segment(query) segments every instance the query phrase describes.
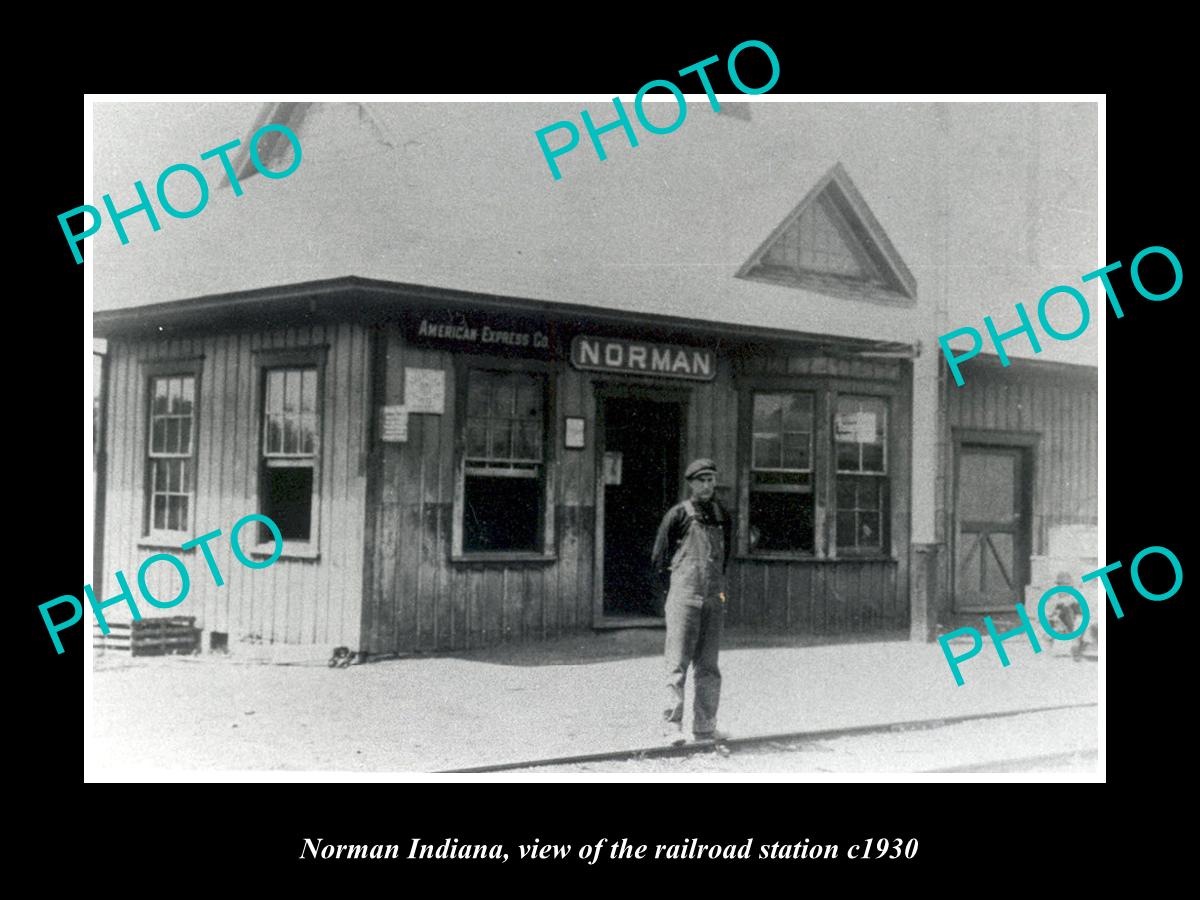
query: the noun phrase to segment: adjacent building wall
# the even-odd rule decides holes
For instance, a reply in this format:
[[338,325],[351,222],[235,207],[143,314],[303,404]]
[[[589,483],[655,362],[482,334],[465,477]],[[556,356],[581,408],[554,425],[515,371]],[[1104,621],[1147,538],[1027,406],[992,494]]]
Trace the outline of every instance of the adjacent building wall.
[[[175,608],[160,611],[138,599],[142,616],[191,615],[205,631],[228,632],[230,649],[249,643],[319,644],[357,646],[360,628],[366,456],[367,376],[370,350],[366,328],[358,325],[340,324],[155,340],[114,337],[109,341],[108,462],[103,571],[107,580],[96,589],[102,599],[118,593],[114,570],[124,571],[136,595],[136,573],[143,559],[161,551],[182,557],[191,575],[191,594]],[[259,512],[258,481],[259,426],[251,414],[256,350],[328,346],[322,404],[322,452],[319,501],[319,545],[317,558],[290,558],[287,552],[269,568],[254,571],[236,562],[227,540],[233,524],[248,513]],[[210,544],[226,584],[216,587],[199,550],[146,544],[142,539],[148,418],[145,364],[163,360],[196,360],[203,360],[199,381],[194,536],[220,528],[222,536]],[[179,579],[165,563],[148,569],[148,585],[160,598],[177,596]],[[123,604],[105,610],[112,619],[129,616]]]
[[941,619],[946,620],[952,607],[952,576],[948,548],[953,522],[954,429],[1026,433],[1040,438],[1033,452],[1034,479],[1032,497],[1031,556],[1048,555],[1050,530],[1061,525],[1096,525],[1098,521],[1098,392],[1097,371],[1089,367],[1042,367],[1016,359],[1006,368],[991,360],[970,370],[962,387],[957,387],[949,376],[943,376],[944,413],[941,420],[938,534],[937,607]]

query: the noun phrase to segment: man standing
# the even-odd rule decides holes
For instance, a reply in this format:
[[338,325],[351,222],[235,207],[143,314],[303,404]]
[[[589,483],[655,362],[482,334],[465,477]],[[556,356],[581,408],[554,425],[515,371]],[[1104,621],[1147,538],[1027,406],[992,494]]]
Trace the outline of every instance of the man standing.
[[715,728],[721,682],[718,657],[726,600],[725,575],[732,544],[732,522],[727,512],[714,497],[717,471],[712,459],[697,459],[684,472],[692,497],[668,510],[658,530],[652,560],[656,571],[670,569],[670,587],[665,608],[666,630],[665,653],[668,676],[669,705],[664,711],[665,737],[675,743],[683,743],[682,721],[688,665],[694,667],[695,695],[693,707],[693,733],[696,740],[719,740],[728,736]]

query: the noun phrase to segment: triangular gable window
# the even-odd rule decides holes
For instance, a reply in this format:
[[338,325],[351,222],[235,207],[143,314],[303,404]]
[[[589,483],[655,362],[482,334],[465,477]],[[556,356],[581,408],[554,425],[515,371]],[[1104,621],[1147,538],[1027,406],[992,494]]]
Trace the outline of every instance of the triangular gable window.
[[739,277],[797,286],[818,292],[884,302],[912,304],[916,294],[915,281],[839,163],[831,170],[754,254],[738,273]]

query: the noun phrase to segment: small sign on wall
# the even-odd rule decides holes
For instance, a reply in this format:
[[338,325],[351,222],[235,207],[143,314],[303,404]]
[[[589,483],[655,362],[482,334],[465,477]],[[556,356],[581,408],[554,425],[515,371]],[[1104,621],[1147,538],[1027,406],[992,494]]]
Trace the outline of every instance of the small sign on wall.
[[445,372],[439,369],[432,369],[405,367],[405,406],[410,414],[415,413],[443,414],[445,403]]
[[431,310],[423,313],[413,313],[405,319],[405,337],[411,343],[451,350],[457,352],[473,352],[507,356],[552,359],[557,357],[558,347],[554,324],[540,320],[491,312],[486,313],[443,310]]
[[877,424],[875,412],[861,411],[853,413],[838,413],[835,418],[835,436],[837,441],[849,443],[874,444],[878,443]]
[[380,408],[380,438],[383,443],[400,443],[407,442],[408,436],[408,409],[402,405],[384,406]]
[[604,484],[607,486],[620,486],[622,482],[622,466],[623,456],[622,452],[616,451],[607,451],[604,455],[603,466],[604,464]]
[[581,417],[567,417],[565,421],[565,447],[569,449],[580,449],[585,447],[585,420]]

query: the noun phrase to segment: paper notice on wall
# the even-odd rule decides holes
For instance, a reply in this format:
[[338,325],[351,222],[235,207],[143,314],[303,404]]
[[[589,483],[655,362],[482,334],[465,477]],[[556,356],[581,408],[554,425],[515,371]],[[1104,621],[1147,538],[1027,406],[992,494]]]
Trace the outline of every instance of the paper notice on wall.
[[838,413],[835,418],[835,434],[837,442],[868,444],[875,444],[879,442],[877,431],[877,415],[873,412],[860,411],[853,413]]
[[604,485],[619,486],[622,484],[622,471],[623,453],[615,451],[607,451],[604,455],[603,463],[604,467]]
[[380,438],[382,442],[407,442],[408,436],[408,409],[402,405],[386,406],[380,408]]
[[585,448],[585,433],[584,431],[585,419],[576,417],[568,417],[566,420],[565,437],[565,447],[575,449]]
[[409,414],[422,413],[443,414],[445,403],[445,379],[443,370],[405,367],[405,406]]

